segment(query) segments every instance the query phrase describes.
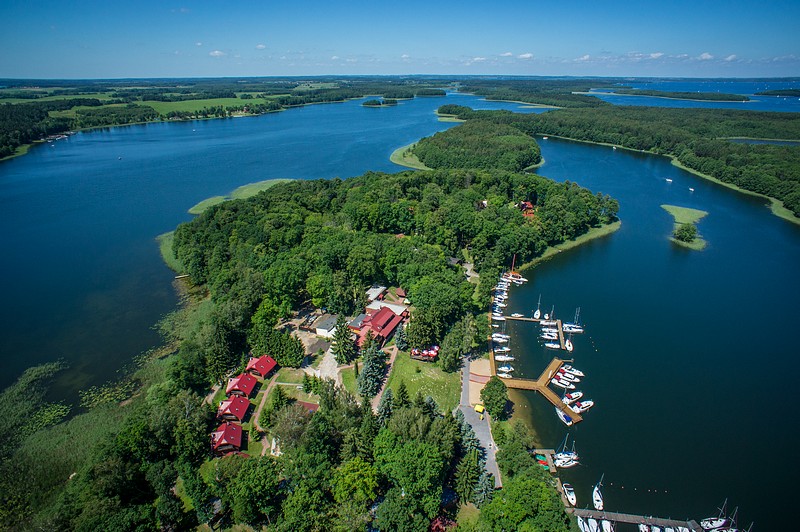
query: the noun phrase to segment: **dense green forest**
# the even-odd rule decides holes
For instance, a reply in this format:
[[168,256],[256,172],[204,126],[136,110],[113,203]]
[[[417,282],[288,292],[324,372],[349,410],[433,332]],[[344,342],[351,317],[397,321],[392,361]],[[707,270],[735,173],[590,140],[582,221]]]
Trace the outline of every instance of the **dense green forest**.
[[560,107],[578,108],[589,107],[602,107],[611,105],[593,96],[573,93],[586,92],[593,88],[606,87],[619,81],[607,78],[601,79],[501,79],[488,78],[484,79],[472,79],[464,80],[460,88],[461,92],[468,92],[483,96],[490,100],[501,100],[516,101]]
[[755,93],[757,95],[773,96],[792,97],[800,97],[800,89],[779,89],[777,90],[772,90]]
[[719,109],[689,109],[634,107],[607,107],[592,109],[562,109],[540,114],[521,114],[504,111],[474,111],[468,108],[448,105],[439,109],[439,113],[457,115],[460,119],[488,121],[512,126],[530,135],[554,135],[581,140],[606,143],[672,156],[687,167],[727,183],[780,200],[796,216],[800,216],[800,148],[795,146],[733,143],[725,139],[734,137],[800,139],[800,115],[793,113],[760,112]]
[[[223,525],[248,524],[278,531],[365,530],[369,522],[383,530],[427,531],[433,518],[455,519],[456,501],[472,501],[482,509],[476,530],[520,529],[523,525],[555,531],[569,530],[569,519],[550,481],[526,452],[533,443],[521,428],[499,437],[498,461],[507,485],[496,495],[473,431],[458,414],[445,413],[429,398],[386,392],[377,413],[331,382],[317,380],[311,385],[321,404],[314,415],[281,394],[274,396],[261,423],[281,442],[282,457],[231,457],[210,460],[208,441],[214,411],[202,400],[210,385],[241,367],[248,351],[265,349],[286,365],[299,365],[292,340],[274,327],[278,319],[306,302],[348,314],[364,303],[364,288],[377,280],[405,287],[416,309],[405,333],[410,346],[443,340],[443,353],[467,329],[486,338],[470,317],[485,309],[497,274],[515,252],[521,262],[541,254],[545,247],[615,219],[617,202],[569,183],[556,183],[539,176],[495,170],[451,169],[393,174],[370,173],[347,180],[295,181],[277,185],[254,197],[219,204],[176,230],[175,253],[194,282],[202,287],[193,319],[178,311],[161,325],[175,353],[165,358],[148,357],[125,384],[86,394],[83,407],[89,410],[54,426],[67,412],[64,406],[47,404],[38,390],[56,368],[33,370],[0,396],[2,412],[17,425],[16,439],[8,439],[0,457],[0,495],[4,528],[19,530],[183,530],[222,514]],[[446,259],[468,249],[483,280],[477,286],[466,281],[462,270]],[[535,205],[534,216],[524,216],[518,205],[525,200]],[[28,410],[17,409],[24,395]],[[247,438],[263,437],[251,430]]]
[[541,162],[541,153],[538,145],[532,137],[509,125],[477,120],[471,120],[466,123],[421,140],[415,146],[412,151],[429,168],[495,168],[517,172]]
[[711,101],[738,101],[743,102],[750,101],[749,97],[742,95],[726,93],[692,92],[683,92],[635,89],[618,88],[620,89],[614,89],[614,93],[626,95],[649,96],[676,99],[698,100]]

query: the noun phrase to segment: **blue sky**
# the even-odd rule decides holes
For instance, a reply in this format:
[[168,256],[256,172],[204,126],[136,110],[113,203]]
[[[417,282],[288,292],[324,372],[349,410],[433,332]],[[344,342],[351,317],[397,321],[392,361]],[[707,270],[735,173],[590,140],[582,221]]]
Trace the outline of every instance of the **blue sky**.
[[702,0],[604,2],[579,0],[488,2],[463,1],[343,2],[309,0],[246,2],[92,1],[0,0],[0,77],[41,78],[187,77],[356,74],[466,74],[717,77],[800,76],[800,1],[753,2]]

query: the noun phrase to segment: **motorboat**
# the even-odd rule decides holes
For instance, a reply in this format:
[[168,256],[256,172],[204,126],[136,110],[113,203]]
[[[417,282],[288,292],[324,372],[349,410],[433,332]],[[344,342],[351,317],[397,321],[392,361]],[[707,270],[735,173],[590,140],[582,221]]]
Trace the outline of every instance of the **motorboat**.
[[505,365],[498,367],[498,371],[509,373],[514,371],[514,369],[512,366],[508,365]]
[[584,394],[580,391],[574,391],[576,392],[566,393],[562,400],[563,402],[568,405],[582,398]]
[[580,326],[571,324],[563,324],[562,329],[565,333],[573,333],[577,334],[584,333],[584,328]]
[[495,355],[495,360],[498,361],[504,362],[509,361],[514,361],[514,357],[513,356],[505,355]]
[[500,302],[496,302],[494,305],[497,307],[504,308],[507,306],[505,303]]
[[509,373],[499,372],[501,373],[497,373],[497,376],[501,378],[510,378],[512,377]]
[[508,343],[509,340],[506,338],[494,338],[494,336],[492,340],[497,343]]
[[552,320],[548,319],[547,314],[546,314],[544,319],[539,322],[541,326],[553,326],[557,325],[557,320]]
[[509,339],[510,337],[510,335],[502,333],[493,333],[492,336],[494,338],[500,338]]
[[588,400],[586,401],[579,401],[570,407],[574,412],[578,413],[582,413],[590,409],[594,405],[593,401]]
[[544,333],[558,333],[558,329],[553,327],[542,327],[541,331]]
[[547,340],[557,340],[558,338],[557,334],[553,333],[541,333],[540,338]]
[[567,414],[562,411],[558,408],[556,407],[555,409],[556,413],[561,421],[567,426],[572,426],[573,422],[572,418]]
[[650,527],[646,524],[644,523],[640,523],[638,526],[639,532],[649,532],[651,531]]
[[499,346],[501,347],[497,347],[493,350],[496,352],[509,352],[511,349],[509,347],[505,346]]
[[584,377],[585,375],[583,372],[577,369],[570,365],[563,365],[562,368],[567,372],[579,377]]
[[569,338],[565,340],[565,348],[569,353],[573,352],[574,347],[570,339]]
[[559,370],[556,375],[556,378],[570,382],[576,383],[580,382],[580,378],[577,377],[571,374],[564,371]]
[[562,485],[565,496],[570,504],[571,505],[576,507],[577,500],[576,496],[575,491],[571,484],[565,483]]
[[670,178],[665,178],[665,180],[667,183],[671,183],[674,181]]
[[592,495],[593,503],[594,508],[598,511],[602,511],[604,506],[602,494],[600,490],[600,486],[602,485],[602,476],[601,481],[594,486]]
[[543,345],[545,345],[545,347],[552,349],[560,349],[561,347],[559,343],[555,342],[547,342]]
[[550,382],[556,386],[560,387],[564,389],[575,389],[575,385],[566,381],[561,380],[556,378],[550,380]]
[[501,316],[494,316],[493,314],[492,318],[493,320],[498,321],[505,321],[505,317]]
[[523,314],[519,313],[512,313],[511,316],[514,317],[520,318],[518,317],[523,317]]
[[614,527],[613,522],[612,522],[608,520],[602,520],[601,522],[602,528],[602,532],[612,532],[614,531]]

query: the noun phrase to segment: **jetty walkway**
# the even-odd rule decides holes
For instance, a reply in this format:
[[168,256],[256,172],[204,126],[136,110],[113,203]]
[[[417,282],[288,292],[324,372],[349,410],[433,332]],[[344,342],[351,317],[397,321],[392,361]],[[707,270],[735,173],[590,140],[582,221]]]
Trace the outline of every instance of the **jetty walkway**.
[[621,513],[572,508],[566,510],[577,516],[585,518],[593,518],[597,520],[605,520],[620,523],[627,523],[636,525],[644,523],[650,526],[656,526],[663,529],[669,527],[675,529],[679,527],[683,527],[695,532],[703,532],[703,528],[694,520],[687,521],[659,518]]

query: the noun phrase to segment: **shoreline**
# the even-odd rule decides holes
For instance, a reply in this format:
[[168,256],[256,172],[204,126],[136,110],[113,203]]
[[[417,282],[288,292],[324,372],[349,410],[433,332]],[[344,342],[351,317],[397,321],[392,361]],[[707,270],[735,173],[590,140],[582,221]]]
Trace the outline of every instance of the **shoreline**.
[[600,227],[592,228],[586,233],[580,235],[573,240],[567,241],[547,248],[542,255],[518,267],[519,271],[523,271],[533,268],[559,254],[564,251],[570,250],[583,244],[612,234],[621,228],[622,224],[622,220],[618,220],[609,224]]
[[707,247],[708,243],[698,231],[695,238],[692,242],[684,242],[674,237],[674,232],[682,225],[687,223],[696,226],[697,222],[706,217],[709,213],[705,211],[697,209],[682,207],[676,205],[662,204],[661,207],[663,209],[673,217],[673,232],[669,238],[674,244],[697,251],[701,251]]
[[609,93],[605,92],[576,92],[572,94],[579,94],[593,96],[597,97],[599,95],[610,95],[623,97],[628,96],[657,98],[670,100],[699,102],[708,103],[740,103],[744,104],[752,102],[757,100],[723,100],[701,99],[680,98],[665,96],[660,96],[640,94],[624,94],[613,92]]
[[413,142],[413,143],[403,146],[394,150],[390,156],[389,159],[392,163],[409,168],[417,170],[433,170],[422,163],[414,154],[405,155],[405,152],[417,144],[417,142]]

